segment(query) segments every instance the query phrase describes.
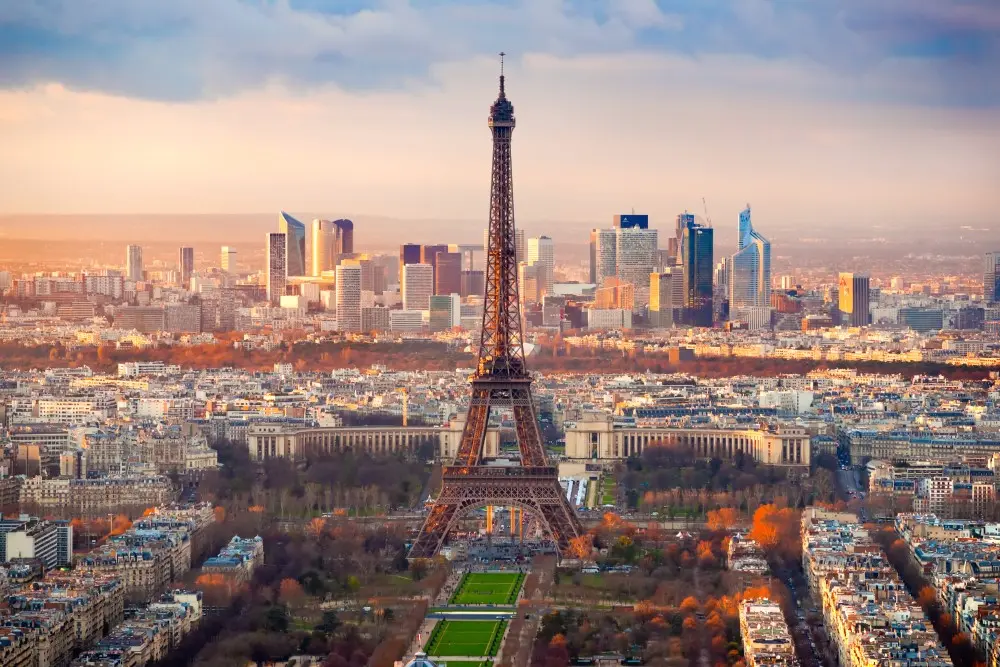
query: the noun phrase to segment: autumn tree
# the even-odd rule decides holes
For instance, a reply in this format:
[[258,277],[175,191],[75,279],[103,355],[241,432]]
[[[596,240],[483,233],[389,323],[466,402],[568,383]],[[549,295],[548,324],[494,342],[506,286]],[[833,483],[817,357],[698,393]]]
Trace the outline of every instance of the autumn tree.
[[302,586],[296,579],[286,578],[280,582],[279,589],[279,600],[290,607],[296,607],[304,601],[306,596]]
[[727,531],[731,530],[738,525],[740,517],[738,510],[730,507],[724,507],[717,510],[712,510],[707,513],[706,522],[709,529],[714,531],[717,530]]

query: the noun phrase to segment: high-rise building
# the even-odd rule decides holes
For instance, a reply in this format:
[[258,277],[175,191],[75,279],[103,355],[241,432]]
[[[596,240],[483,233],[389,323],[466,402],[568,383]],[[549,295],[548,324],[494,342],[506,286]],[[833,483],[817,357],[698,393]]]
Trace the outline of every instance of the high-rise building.
[[284,233],[273,232],[267,234],[266,257],[266,281],[267,297],[272,305],[280,305],[280,296],[284,295],[287,282],[287,237]]
[[142,247],[138,245],[128,245],[126,256],[126,278],[131,281],[135,282],[139,282],[143,280],[143,268]]
[[591,284],[601,285],[606,278],[615,277],[617,269],[616,251],[617,245],[616,231],[612,229],[592,229],[591,234]]
[[554,282],[554,247],[552,239],[546,236],[542,236],[535,238],[529,238],[527,245],[527,262],[537,267],[537,276],[539,283],[539,290],[542,296],[551,293]]
[[623,214],[615,215],[613,224],[614,228],[630,229],[628,228],[648,229],[649,221],[649,216],[644,214]]
[[333,271],[337,265],[341,252],[342,243],[341,230],[336,224],[328,220],[314,219],[311,225],[310,243],[311,249],[311,275],[319,276],[325,271]]
[[524,312],[526,305],[540,302],[541,297],[538,276],[540,267],[523,261],[518,263],[518,293],[522,312]]
[[738,314],[741,309],[770,306],[771,281],[771,253],[770,242],[753,228],[749,204],[739,215],[738,251],[731,257],[729,271],[729,302],[731,314]]
[[288,276],[307,276],[306,249],[306,228],[304,224],[283,211],[279,214],[279,232],[286,234],[286,248],[287,256],[286,263]]
[[236,264],[237,252],[235,248],[230,246],[222,246],[221,253],[221,266],[222,270],[228,273],[233,273],[236,269]]
[[388,331],[390,327],[390,310],[381,306],[375,306],[373,307],[363,307],[361,310],[361,326],[363,331],[368,332],[375,332]]
[[190,289],[190,284],[194,269],[194,251],[193,247],[181,247],[179,250],[179,282],[182,287],[186,289]]
[[403,266],[410,264],[417,264],[421,263],[422,247],[418,244],[412,244],[408,243],[400,246],[399,265],[399,284],[402,285],[403,279]]
[[870,278],[866,275],[851,273],[839,273],[838,288],[840,319],[842,325],[853,327],[860,327],[870,324]]
[[678,225],[684,224],[681,234],[680,250],[684,300],[683,305],[682,322],[688,326],[711,327],[713,319],[713,296],[714,246],[713,229],[697,223],[694,215],[685,213],[678,216]]
[[482,297],[485,291],[484,274],[483,270],[462,271],[461,282],[461,288],[460,295],[463,297],[473,296]]
[[354,224],[350,219],[339,219],[332,222],[338,230],[340,239],[340,253],[344,255],[350,255],[354,253],[354,244],[353,240]]
[[403,309],[409,311],[417,311],[428,310],[430,298],[433,294],[433,268],[429,264],[417,263],[408,263],[402,267],[403,272],[401,289]]
[[635,294],[634,308],[641,309],[649,302],[649,276],[657,268],[659,260],[658,249],[658,231],[635,225],[628,227],[618,227],[614,229],[616,236],[616,275],[622,281],[630,283],[634,286]]
[[1000,302],[1000,252],[990,252],[985,254],[984,285],[984,301],[988,303]]
[[448,246],[444,244],[436,244],[434,245],[426,245],[422,246],[420,263],[427,264],[431,266],[434,270],[435,280],[437,271],[436,269],[437,257],[438,253],[448,253]]
[[438,252],[435,256],[435,285],[434,294],[441,295],[460,294],[462,286],[462,254],[458,252]]
[[434,295],[429,298],[429,325],[430,331],[445,331],[461,325],[461,302],[458,294],[450,294],[446,295]]
[[673,276],[670,270],[663,272],[654,272],[650,274],[649,320],[652,327],[661,328],[668,328],[673,326]]
[[361,313],[362,305],[361,300],[362,268],[359,264],[352,263],[336,265],[336,304],[338,329],[342,331],[362,331]]

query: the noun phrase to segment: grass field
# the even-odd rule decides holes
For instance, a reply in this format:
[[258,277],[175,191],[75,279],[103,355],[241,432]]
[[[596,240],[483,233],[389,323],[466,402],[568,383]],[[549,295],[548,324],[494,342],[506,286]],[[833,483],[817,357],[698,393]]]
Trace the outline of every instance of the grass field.
[[446,660],[439,663],[439,667],[492,667],[493,663],[491,660],[475,661],[451,660]]
[[430,656],[477,656],[496,657],[508,621],[460,621],[444,620],[436,625],[425,647],[425,652]]
[[614,475],[609,475],[603,479],[603,485],[601,501],[602,505],[614,505],[617,501],[617,496],[616,481]]
[[450,601],[451,604],[464,605],[484,604],[507,605],[514,604],[524,580],[524,573],[466,573]]

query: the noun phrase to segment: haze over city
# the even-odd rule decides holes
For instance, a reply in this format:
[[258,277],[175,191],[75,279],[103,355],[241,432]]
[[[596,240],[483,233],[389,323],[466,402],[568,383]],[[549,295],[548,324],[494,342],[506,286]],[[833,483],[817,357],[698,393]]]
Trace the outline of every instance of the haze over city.
[[997,77],[1000,10],[993,2],[890,1],[886,2],[577,2],[226,2],[200,3],[5,3],[0,10],[0,141],[0,213],[124,214],[261,213],[285,209],[303,213],[394,218],[391,233],[413,220],[483,225],[489,134],[483,129],[481,100],[491,95],[499,50],[509,51],[507,68],[521,121],[515,150],[517,218],[528,230],[552,222],[560,232],[604,222],[613,211],[637,209],[662,222],[685,208],[698,211],[705,196],[715,219],[732,218],[747,200],[774,224],[826,230],[844,225],[876,226],[890,235],[913,225],[993,226],[1000,145]]

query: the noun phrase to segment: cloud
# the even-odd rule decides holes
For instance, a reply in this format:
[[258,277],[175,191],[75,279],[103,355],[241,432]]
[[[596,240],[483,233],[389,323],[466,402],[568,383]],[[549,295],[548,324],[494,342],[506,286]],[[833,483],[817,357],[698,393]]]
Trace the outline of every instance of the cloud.
[[[843,223],[901,225],[915,219],[987,224],[999,203],[995,192],[1000,136],[993,110],[914,107],[821,99],[824,90],[833,98],[855,85],[852,78],[811,62],[769,61],[738,55],[687,56],[647,53],[576,56],[531,55],[510,65],[507,89],[519,119],[513,142],[517,217],[528,231],[550,231],[564,240],[581,240],[587,227],[609,222],[612,213],[631,208],[650,213],[663,230],[676,213],[707,198],[714,219],[731,221],[748,199],[764,221],[831,229]],[[409,219],[481,221],[486,212],[490,148],[485,111],[496,94],[495,61],[487,57],[432,66],[428,83],[402,89],[353,91],[329,84],[305,90],[273,85],[217,99],[179,104],[73,91],[57,85],[0,94],[0,201],[8,212],[249,212],[285,209],[351,216],[375,213]],[[454,224],[454,237],[475,241],[479,227]],[[573,222],[560,227],[542,224],[553,219]]]
[[[1000,66],[1000,6],[993,0],[624,0],[214,0],[23,0],[0,4],[0,85],[10,88],[58,81],[72,88],[175,101],[225,97],[274,83],[305,90],[330,83],[350,89],[397,89],[427,80],[436,65],[490,55],[502,50],[518,55],[545,54],[567,57],[601,54],[660,53],[698,58],[720,54],[812,62],[858,82],[858,95],[937,105],[1000,105],[1000,84],[994,74]],[[898,62],[913,84],[884,93],[865,84],[875,73]]]

